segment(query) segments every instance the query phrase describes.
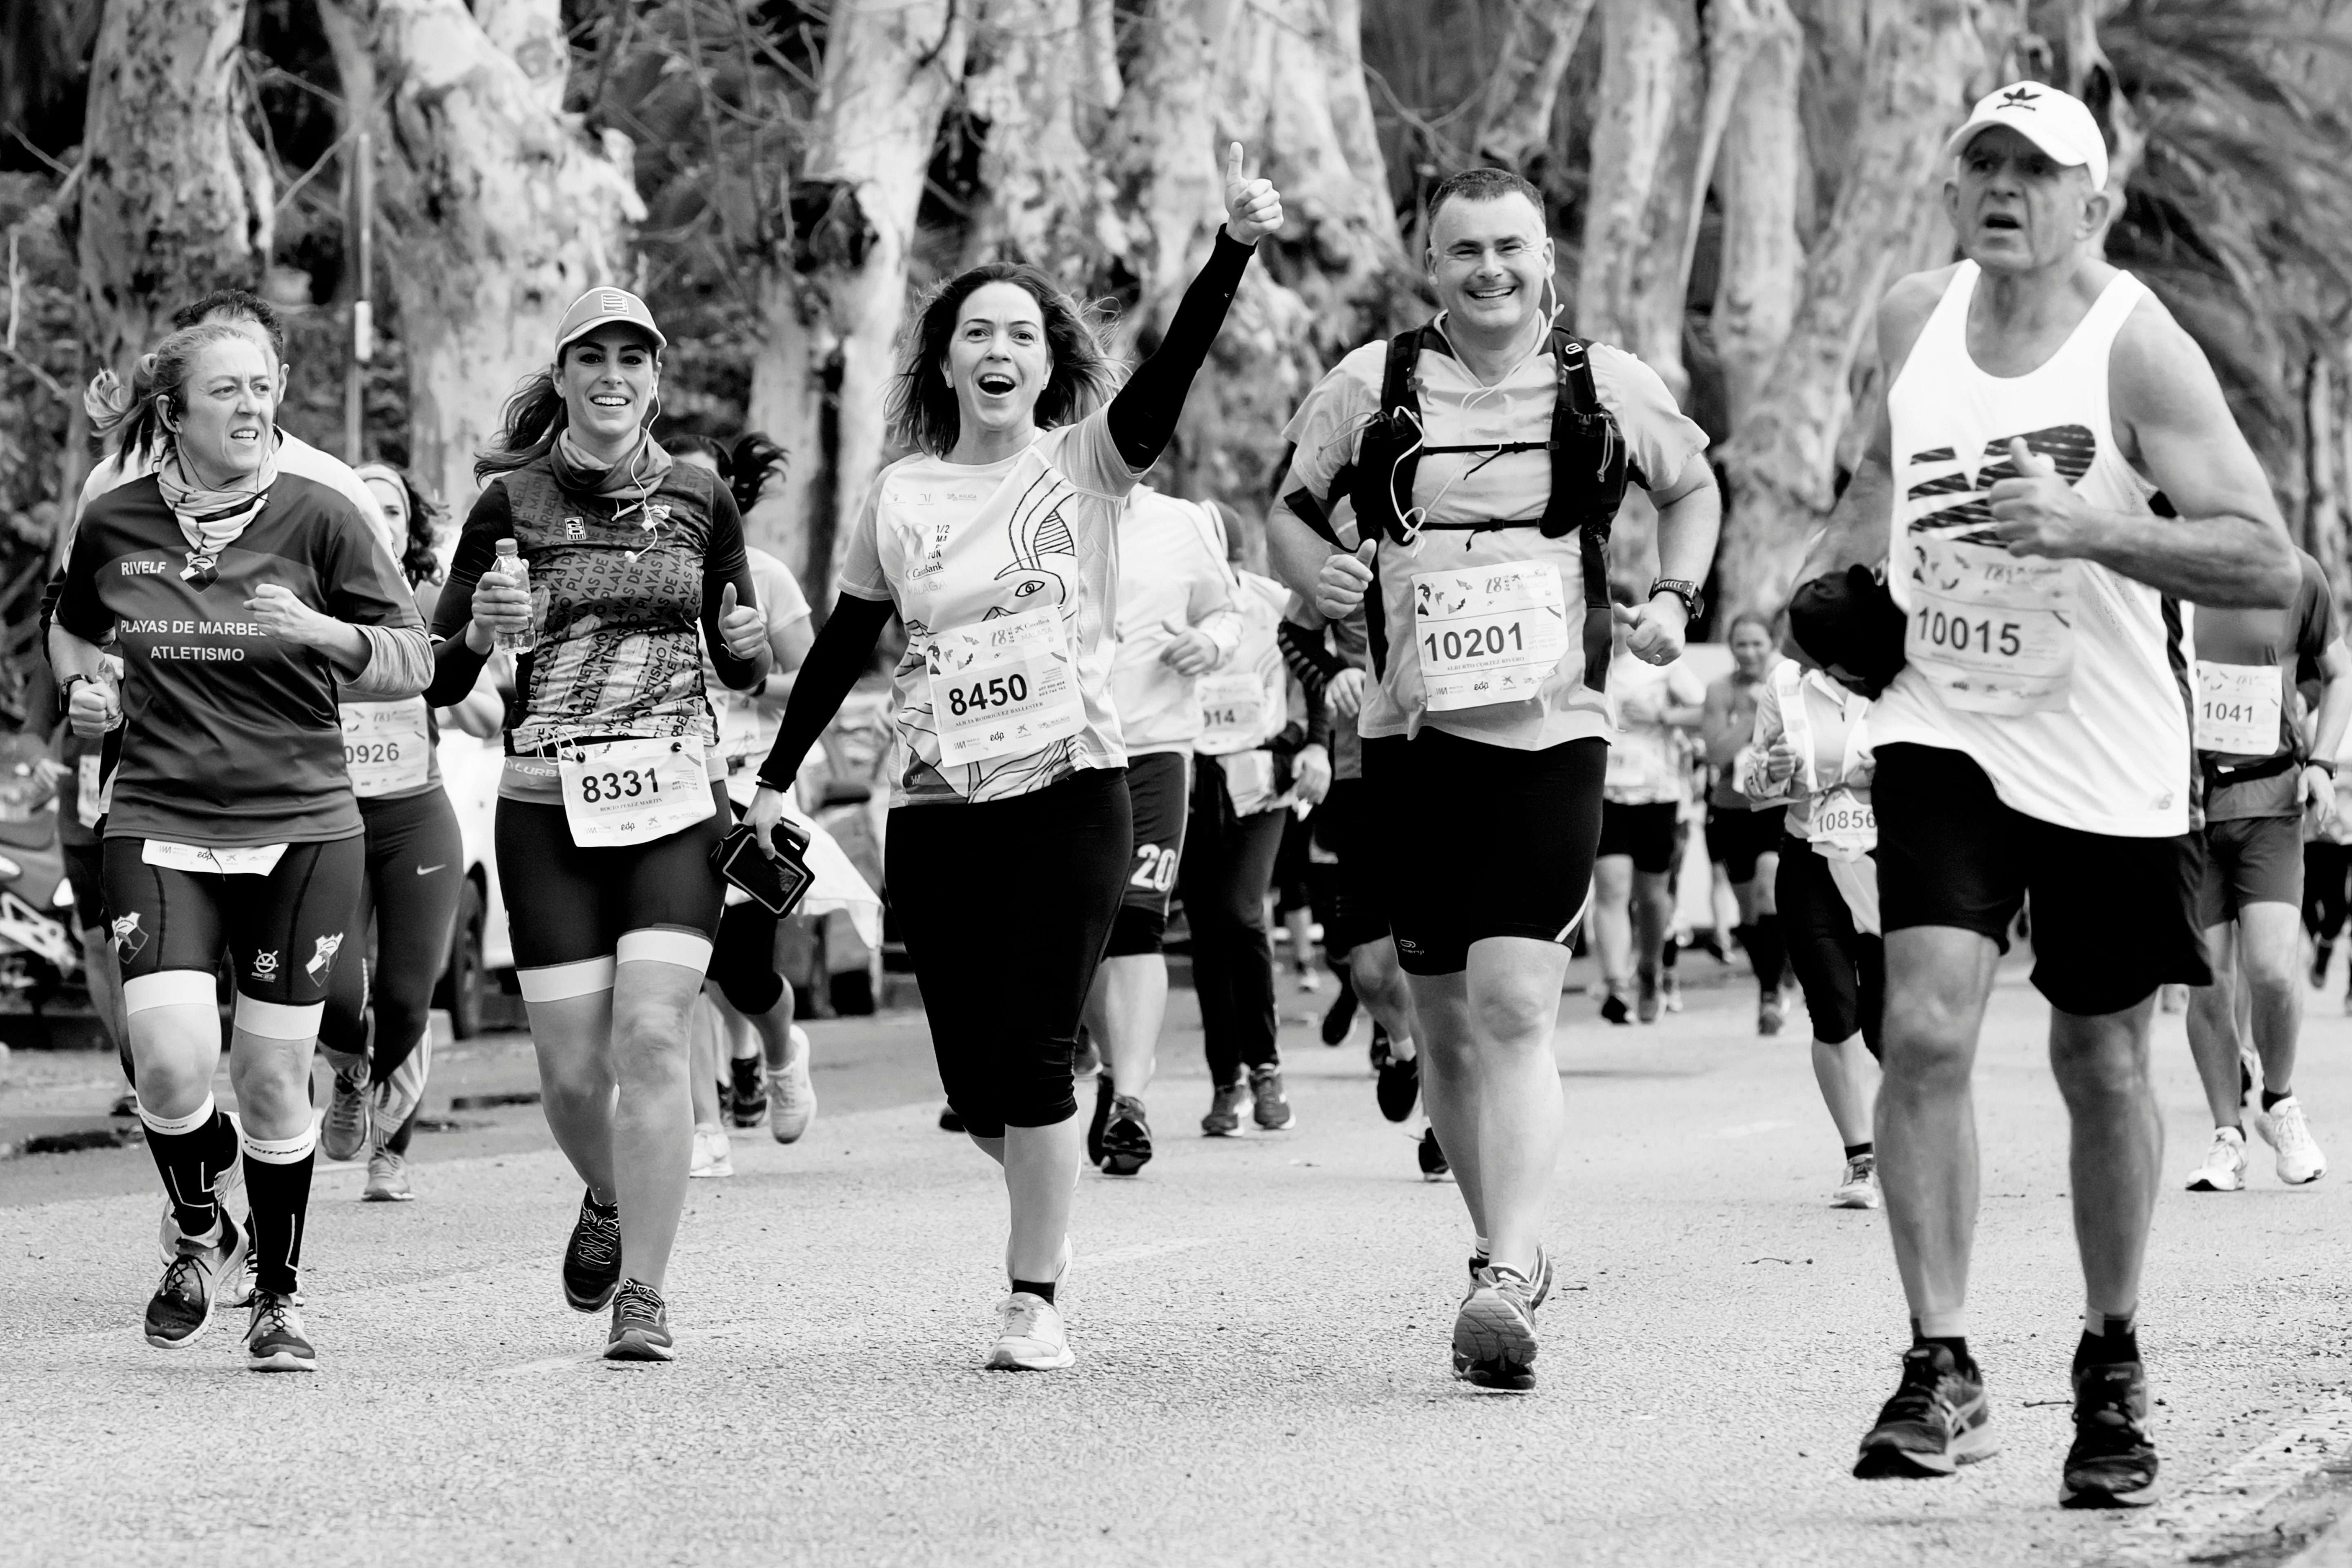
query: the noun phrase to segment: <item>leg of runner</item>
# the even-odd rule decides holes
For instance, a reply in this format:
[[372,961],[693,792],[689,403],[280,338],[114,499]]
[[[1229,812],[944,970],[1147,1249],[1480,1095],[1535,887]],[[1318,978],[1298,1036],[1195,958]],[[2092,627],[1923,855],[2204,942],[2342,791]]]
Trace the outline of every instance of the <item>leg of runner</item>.
[[2238,1021],[2237,921],[2228,920],[2208,927],[2204,935],[2213,968],[2213,984],[2192,987],[2185,1023],[2190,1049],[2215,1131],[2201,1165],[2188,1177],[2187,1189],[2201,1193],[2242,1190],[2247,1165],[2242,1114],[2241,1038]]
[[1104,1069],[1097,1086],[1098,1165],[1110,1175],[1134,1175],[1153,1155],[1144,1096],[1155,1070],[1157,1043],[1166,1012],[1167,970],[1161,948],[1171,897],[1180,868],[1191,798],[1191,753],[1159,751],[1132,758],[1125,777],[1132,826],[1132,853],[1123,897],[1087,998],[1082,1019],[1101,1054]]
[[2256,1131],[2273,1148],[2277,1177],[2284,1184],[2299,1185],[2318,1180],[2326,1172],[2325,1157],[2311,1133],[2294,1086],[2302,1016],[2297,905],[2267,900],[2242,905],[2239,919],[2239,973],[2252,1004],[2252,1037],[2262,1065],[2261,1108],[2256,1116]]
[[2313,839],[2304,846],[2305,893],[2302,904],[2304,925],[2315,943],[2311,966],[2311,984],[2315,989],[2325,986],[2336,941],[2346,924],[2347,871],[2352,871],[2352,847],[2326,839]]
[[1811,1057],[1816,1081],[1843,1148],[1843,1173],[1832,1197],[1832,1206],[1874,1210],[1879,1204],[1873,1123],[1874,1063],[1884,996],[1882,940],[1856,931],[1852,912],[1823,859],[1808,844],[1791,840],[1784,853],[1759,860],[1772,866],[1775,900],[1790,936],[1789,957],[1804,994],[1813,1032]]
[[1602,855],[1595,863],[1591,931],[1606,991],[1600,1016],[1613,1025],[1630,1023],[1633,973],[1634,936],[1633,908],[1635,875],[1631,853]]
[[[373,958],[365,973],[373,1017],[369,1036],[369,1173],[362,1196],[369,1201],[406,1201],[413,1196],[405,1157],[406,1134],[422,1102],[432,1057],[431,998],[446,963],[465,878],[465,856],[460,827],[446,794],[437,787],[415,795],[362,802],[370,865],[366,893],[373,915]],[[364,916],[355,930],[367,930]]]
[[1633,888],[1632,910],[1638,1016],[1643,1023],[1655,1022],[1660,1007],[1660,979],[1664,966],[1665,948],[1671,933],[1674,901],[1669,870],[1650,871],[1639,868],[1637,861]]
[[320,1151],[330,1162],[352,1162],[364,1155],[371,1139],[370,1000],[373,973],[369,955],[375,855],[371,851],[361,893],[361,907],[353,924],[353,952],[349,961],[336,965],[321,1020],[320,1049],[331,1069],[330,1100],[320,1121]]
[[693,1139],[688,1174],[690,1178],[715,1178],[732,1175],[731,1158],[721,1100],[735,1021],[707,983],[692,1007],[688,1026],[690,1058],[688,1082],[693,1114]]
[[1205,1135],[1223,1135],[1236,1130],[1244,1085],[1257,1127],[1279,1131],[1296,1124],[1280,1072],[1273,958],[1265,919],[1267,895],[1291,814],[1282,808],[1236,818],[1226,797],[1222,769],[1214,757],[1199,759],[1192,809],[1180,875],[1180,887],[1191,931],[1194,984],[1202,1012],[1204,1047],[1213,1078],[1213,1104],[1202,1125]]

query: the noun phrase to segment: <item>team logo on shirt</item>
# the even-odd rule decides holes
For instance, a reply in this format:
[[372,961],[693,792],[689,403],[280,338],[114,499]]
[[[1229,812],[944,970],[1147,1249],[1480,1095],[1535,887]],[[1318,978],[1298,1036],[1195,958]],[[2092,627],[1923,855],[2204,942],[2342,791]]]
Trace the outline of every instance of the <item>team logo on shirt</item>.
[[1952,531],[1948,536],[1969,542],[1997,543],[1988,494],[1996,483],[2020,477],[2008,453],[2011,441],[2021,438],[2032,451],[2052,461],[2061,478],[2072,485],[2088,472],[2097,455],[2097,440],[2091,428],[2081,425],[2066,425],[1997,437],[1988,441],[1973,468],[1950,446],[1915,452],[1908,462],[1914,470],[1946,468],[1912,485],[1906,494],[1913,501],[1951,496],[1952,503],[1918,515],[1908,524],[1911,531]]
[[120,563],[121,574],[125,576],[160,574],[168,570],[168,563],[162,561],[126,560]]
[[306,972],[316,984],[323,988],[343,939],[343,932],[317,937],[314,955],[305,965]]
[[252,967],[252,978],[263,982],[275,981],[281,967],[279,954],[276,950],[256,952]]
[[576,517],[568,517],[562,520],[565,540],[574,542],[584,541],[588,535],[583,520]]
[[141,916],[136,910],[112,920],[110,927],[120,963],[128,963],[142,950],[148,940],[147,934],[140,929]]

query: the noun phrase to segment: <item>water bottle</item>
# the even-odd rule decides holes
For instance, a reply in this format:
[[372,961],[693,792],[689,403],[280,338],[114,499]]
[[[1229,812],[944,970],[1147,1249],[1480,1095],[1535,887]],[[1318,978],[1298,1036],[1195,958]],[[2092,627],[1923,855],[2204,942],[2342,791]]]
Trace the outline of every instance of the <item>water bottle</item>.
[[[530,590],[527,563],[519,556],[517,543],[512,538],[502,538],[496,542],[495,568],[528,594]],[[494,641],[498,650],[516,654],[527,653],[534,647],[534,627],[520,632],[499,632]]]

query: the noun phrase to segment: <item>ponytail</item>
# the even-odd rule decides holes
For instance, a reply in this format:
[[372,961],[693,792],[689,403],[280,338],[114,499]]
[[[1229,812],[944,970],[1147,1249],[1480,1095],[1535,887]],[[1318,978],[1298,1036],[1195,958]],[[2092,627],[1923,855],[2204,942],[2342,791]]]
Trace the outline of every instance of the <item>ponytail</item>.
[[478,483],[520,468],[550,452],[567,422],[566,408],[551,370],[540,370],[524,378],[510,395],[503,410],[501,429],[495,444],[477,453],[474,475]]
[[143,458],[171,446],[172,436],[163,420],[162,407],[183,399],[185,384],[199,352],[215,342],[245,337],[238,328],[226,323],[207,322],[174,331],[153,351],[139,358],[127,390],[110,370],[100,370],[85,389],[83,402],[96,432],[102,437],[119,431],[115,452],[126,461]]

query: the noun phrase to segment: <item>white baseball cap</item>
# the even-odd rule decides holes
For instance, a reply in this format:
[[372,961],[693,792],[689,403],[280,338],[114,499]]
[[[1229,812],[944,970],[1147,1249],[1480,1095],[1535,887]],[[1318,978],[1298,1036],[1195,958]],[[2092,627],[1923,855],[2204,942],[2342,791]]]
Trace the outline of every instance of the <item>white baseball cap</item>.
[[568,309],[560,324],[553,355],[559,362],[566,346],[608,322],[619,321],[637,327],[648,334],[656,349],[666,347],[667,339],[657,327],[646,303],[635,293],[615,288],[602,287],[586,290]]
[[1979,132],[1994,126],[2007,127],[2025,137],[2062,166],[2086,166],[2094,188],[2105,188],[2108,172],[2108,153],[2101,131],[2087,106],[2070,94],[2042,82],[2022,79],[1990,93],[1977,103],[1967,121],[1947,141],[1944,156],[1956,157]]

